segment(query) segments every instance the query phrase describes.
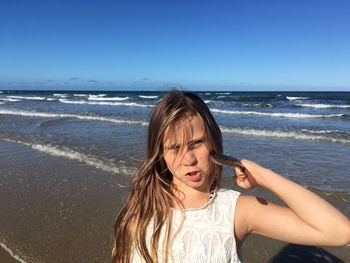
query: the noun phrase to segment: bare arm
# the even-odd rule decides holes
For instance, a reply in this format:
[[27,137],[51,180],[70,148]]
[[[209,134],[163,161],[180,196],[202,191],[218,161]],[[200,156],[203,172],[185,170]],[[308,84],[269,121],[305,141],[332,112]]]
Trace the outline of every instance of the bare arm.
[[260,200],[253,196],[241,196],[237,204],[235,226],[237,238],[243,241],[246,235],[250,233],[254,233],[280,240],[293,243],[308,245],[335,246],[340,246],[345,245],[350,242],[350,222],[346,216],[316,194],[268,169],[262,167],[254,162],[246,160],[241,160],[251,174],[247,175],[236,169],[236,184],[242,188],[249,189],[258,185],[263,187],[272,192],[288,205],[284,207]]

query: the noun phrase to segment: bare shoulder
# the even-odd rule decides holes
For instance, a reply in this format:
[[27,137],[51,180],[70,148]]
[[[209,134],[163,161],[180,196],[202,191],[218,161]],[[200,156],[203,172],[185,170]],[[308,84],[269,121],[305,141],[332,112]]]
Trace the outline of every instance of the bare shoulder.
[[237,201],[234,226],[235,230],[236,240],[238,244],[241,244],[247,236],[249,234],[252,232],[251,221],[250,219],[258,216],[257,212],[262,209],[262,207],[270,204],[266,200],[259,197],[254,196],[250,195],[240,195]]

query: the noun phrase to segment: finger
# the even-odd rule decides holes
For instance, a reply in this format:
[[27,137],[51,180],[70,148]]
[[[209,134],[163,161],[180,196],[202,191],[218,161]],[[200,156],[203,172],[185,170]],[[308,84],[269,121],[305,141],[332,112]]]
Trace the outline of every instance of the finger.
[[236,185],[240,187],[241,187],[242,183],[242,179],[238,178],[240,177],[235,176],[234,175],[233,180],[235,184]]
[[236,173],[235,178],[236,182],[241,185],[242,184],[244,184],[248,179],[246,174],[242,173],[242,171],[238,171],[240,172]]
[[235,174],[240,176],[244,174],[244,171],[241,171],[243,170],[238,167],[236,167],[234,168]]
[[235,184],[236,185],[241,188],[245,189],[249,189],[251,188],[249,184],[249,181],[246,179],[235,176],[233,179]]

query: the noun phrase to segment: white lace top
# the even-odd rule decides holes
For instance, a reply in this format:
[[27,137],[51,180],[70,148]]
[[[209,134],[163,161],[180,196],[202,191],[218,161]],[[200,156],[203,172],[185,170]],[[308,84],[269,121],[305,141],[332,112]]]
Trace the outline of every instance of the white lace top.
[[[192,209],[185,209],[183,213],[180,209],[173,209],[174,215],[171,237],[181,227],[172,243],[171,254],[167,262],[176,263],[240,263],[237,252],[234,234],[234,219],[236,203],[240,192],[221,188],[216,188],[212,197],[205,205],[200,208]],[[145,262],[140,256],[137,250],[134,250],[131,258],[131,263],[141,263]],[[159,243],[158,254],[159,262],[165,262],[164,257],[164,249],[163,242]],[[147,244],[150,244],[153,227],[151,223],[147,230]],[[165,232],[164,226],[160,237],[160,241],[164,240]],[[184,217],[182,228],[181,223]]]

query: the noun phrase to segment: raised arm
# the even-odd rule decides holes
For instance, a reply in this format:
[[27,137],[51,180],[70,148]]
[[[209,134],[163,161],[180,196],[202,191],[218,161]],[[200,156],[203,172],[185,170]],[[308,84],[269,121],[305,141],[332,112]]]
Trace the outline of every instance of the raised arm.
[[288,207],[283,207],[260,199],[253,196],[241,196],[238,200],[236,211],[235,227],[238,240],[243,241],[246,236],[250,233],[254,233],[287,242],[306,245],[335,246],[342,246],[350,243],[350,222],[347,217],[326,201],[314,193],[274,172],[248,160],[241,160],[250,173],[249,176],[236,169],[236,175],[235,180],[237,185],[245,189],[249,189],[258,185],[272,192],[283,201],[285,202]]

